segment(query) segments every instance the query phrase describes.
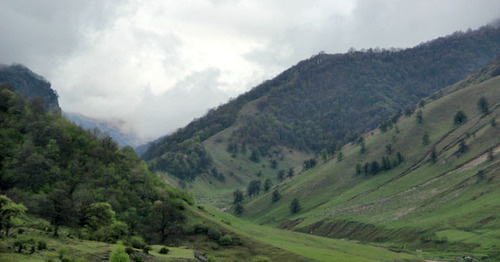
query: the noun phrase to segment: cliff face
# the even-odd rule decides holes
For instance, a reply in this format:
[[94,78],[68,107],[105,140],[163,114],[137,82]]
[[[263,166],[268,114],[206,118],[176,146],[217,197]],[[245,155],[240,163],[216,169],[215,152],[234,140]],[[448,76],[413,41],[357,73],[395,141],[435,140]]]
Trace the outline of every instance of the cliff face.
[[58,103],[58,95],[51,87],[51,83],[43,77],[33,72],[28,68],[20,64],[14,64],[10,66],[0,66],[0,83],[4,84],[8,84],[14,87],[14,90],[28,98],[39,97],[43,99],[46,108],[53,113],[60,113],[61,109]]

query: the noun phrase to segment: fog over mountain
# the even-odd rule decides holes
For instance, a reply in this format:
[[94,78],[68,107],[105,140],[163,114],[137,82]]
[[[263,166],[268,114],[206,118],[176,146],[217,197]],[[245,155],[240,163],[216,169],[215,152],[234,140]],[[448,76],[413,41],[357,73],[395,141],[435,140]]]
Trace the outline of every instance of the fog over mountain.
[[202,0],[189,2],[169,1],[116,1],[112,3],[99,1],[70,1],[54,0],[41,2],[22,0],[14,1],[0,0],[0,64],[22,63],[49,80],[60,97],[60,104],[63,110],[101,119],[105,117],[123,120],[125,129],[132,129],[144,139],[151,139],[173,131],[205,113],[208,108],[218,105],[268,79],[301,60],[321,51],[332,53],[346,52],[351,46],[357,49],[375,47],[408,47],[459,30],[475,29],[497,18],[500,2],[495,0],[467,1],[299,1],[244,1]]

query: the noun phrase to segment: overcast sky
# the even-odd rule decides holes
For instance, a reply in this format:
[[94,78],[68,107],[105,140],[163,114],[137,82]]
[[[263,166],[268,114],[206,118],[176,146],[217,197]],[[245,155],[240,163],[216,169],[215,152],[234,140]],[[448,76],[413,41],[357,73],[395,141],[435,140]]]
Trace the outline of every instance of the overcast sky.
[[181,0],[131,0],[113,1],[91,0],[80,1],[62,0],[0,0],[0,64],[22,63],[49,80],[60,96],[60,105],[64,111],[80,113],[93,118],[117,118],[125,121],[127,129],[146,139],[158,137],[185,125],[194,118],[201,116],[210,108],[221,104],[302,60],[322,51],[329,53],[344,53],[352,46],[357,49],[375,47],[409,47],[460,30],[475,29],[499,17],[500,0],[374,1],[268,0]]

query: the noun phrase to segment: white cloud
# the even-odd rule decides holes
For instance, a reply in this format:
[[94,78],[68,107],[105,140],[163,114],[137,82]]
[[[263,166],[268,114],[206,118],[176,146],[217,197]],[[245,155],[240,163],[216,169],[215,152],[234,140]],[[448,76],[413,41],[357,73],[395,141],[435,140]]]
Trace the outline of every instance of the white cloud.
[[119,118],[125,120],[129,128],[134,129],[143,137],[151,138],[168,133],[188,123],[191,119],[201,116],[209,108],[220,104],[305,58],[322,51],[331,53],[344,52],[353,45],[356,49],[374,47],[408,47],[454,31],[477,27],[497,18],[500,2],[493,0],[471,1],[401,1],[397,0],[379,1],[331,1],[323,0],[305,1],[291,0],[273,1],[247,0],[231,1],[223,0],[149,1],[133,0],[112,2],[51,0],[42,2],[23,0],[12,1],[0,0],[0,63],[20,62],[48,78],[59,93],[62,110],[77,112],[96,118]]

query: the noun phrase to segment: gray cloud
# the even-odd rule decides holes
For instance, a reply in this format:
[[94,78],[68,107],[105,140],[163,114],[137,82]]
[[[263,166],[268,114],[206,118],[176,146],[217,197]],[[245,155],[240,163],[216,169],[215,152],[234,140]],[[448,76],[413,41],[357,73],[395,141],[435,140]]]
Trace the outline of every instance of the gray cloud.
[[327,0],[237,1],[217,0],[179,1],[143,0],[103,1],[94,0],[82,1],[52,0],[48,1],[0,0],[0,63],[22,63],[49,79],[60,95],[60,103],[64,110],[76,112],[96,118],[124,119],[124,129],[135,131],[144,138],[153,138],[170,132],[186,124],[195,117],[199,117],[211,107],[218,105],[284,70],[297,62],[321,51],[331,53],[346,52],[351,46],[357,49],[375,47],[408,47],[459,30],[478,27],[498,18],[499,0],[443,0],[415,1],[387,0],[331,1]]

